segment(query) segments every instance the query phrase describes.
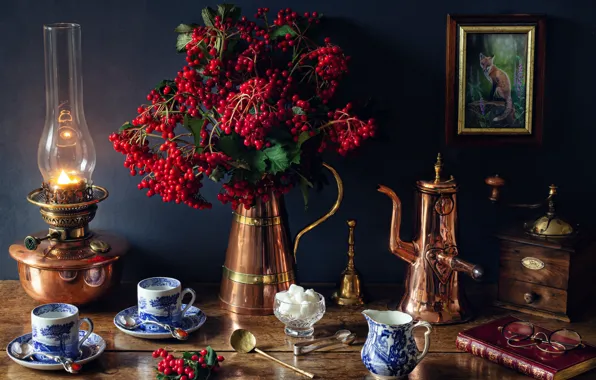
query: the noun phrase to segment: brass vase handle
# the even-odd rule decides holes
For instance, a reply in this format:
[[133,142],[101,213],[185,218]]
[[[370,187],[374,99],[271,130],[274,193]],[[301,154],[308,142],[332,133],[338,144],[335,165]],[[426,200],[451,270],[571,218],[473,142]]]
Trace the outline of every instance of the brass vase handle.
[[332,174],[337,184],[337,188],[338,192],[336,201],[330,210],[324,215],[312,223],[303,228],[296,236],[293,250],[295,261],[299,242],[302,236],[316,227],[325,221],[329,218],[336,213],[339,208],[343,198],[343,183],[337,171],[333,167],[326,163],[323,163],[323,166],[329,170]]

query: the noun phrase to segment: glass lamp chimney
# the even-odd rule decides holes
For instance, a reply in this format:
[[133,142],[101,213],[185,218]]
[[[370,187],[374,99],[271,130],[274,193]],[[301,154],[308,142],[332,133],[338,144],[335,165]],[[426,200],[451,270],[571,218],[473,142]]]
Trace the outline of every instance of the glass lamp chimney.
[[94,145],[86,123],[83,106],[83,92],[81,60],[81,25],[70,23],[44,24],[45,77],[46,81],[46,117],[44,129],[38,146],[38,165],[45,183],[54,188],[69,184],[92,185],[91,177],[96,163],[96,155]]

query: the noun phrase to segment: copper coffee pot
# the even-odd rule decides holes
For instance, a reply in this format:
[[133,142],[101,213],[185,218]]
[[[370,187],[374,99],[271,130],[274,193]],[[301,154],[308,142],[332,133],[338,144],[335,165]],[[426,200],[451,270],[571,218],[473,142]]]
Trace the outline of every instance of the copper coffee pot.
[[483,276],[483,268],[457,258],[458,250],[456,239],[457,209],[457,196],[458,187],[453,177],[443,181],[441,174],[443,164],[439,153],[435,167],[435,179],[428,181],[417,181],[416,203],[419,207],[415,224],[415,235],[411,242],[405,242],[400,239],[401,211],[401,201],[394,191],[383,185],[379,185],[378,191],[387,194],[393,201],[393,213],[390,240],[390,251],[410,264],[406,279],[405,292],[397,309],[418,319],[437,324],[461,323],[470,319],[471,313],[458,277],[458,272],[464,272],[476,280]]

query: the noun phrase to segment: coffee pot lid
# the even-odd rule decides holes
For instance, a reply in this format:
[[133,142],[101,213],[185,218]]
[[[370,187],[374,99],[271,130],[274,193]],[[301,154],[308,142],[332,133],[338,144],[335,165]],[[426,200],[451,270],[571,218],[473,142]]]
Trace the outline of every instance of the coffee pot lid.
[[447,179],[441,178],[441,172],[443,167],[443,163],[442,158],[440,152],[437,157],[437,160],[434,166],[435,172],[435,178],[432,180],[421,180],[417,181],[417,186],[420,190],[424,192],[441,193],[453,193],[457,191],[457,184],[453,176],[451,176]]

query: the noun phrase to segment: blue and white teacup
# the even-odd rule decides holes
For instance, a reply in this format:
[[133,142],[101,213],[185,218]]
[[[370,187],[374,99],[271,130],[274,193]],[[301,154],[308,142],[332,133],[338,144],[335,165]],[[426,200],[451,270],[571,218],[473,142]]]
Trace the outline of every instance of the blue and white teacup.
[[[64,303],[52,303],[38,306],[32,310],[31,314],[32,332],[32,343],[35,351],[45,352],[51,354],[76,359],[81,355],[81,351],[83,344],[93,331],[94,327],[92,321],[88,318],[79,318],[79,311],[76,306]],[[79,340],[79,328],[84,321],[88,324],[88,332]],[[53,360],[41,355],[35,355],[35,359],[41,362],[49,362],[54,363]]]
[[[182,319],[185,313],[192,305],[195,302],[196,294],[194,290],[189,288],[182,290],[180,281],[174,278],[162,277],[154,277],[140,281],[137,286],[138,300],[138,316],[141,321],[156,321],[176,327],[180,327]],[[149,331],[164,332],[166,330],[154,324],[145,324],[144,328]],[[191,294],[191,300],[182,309],[182,300],[187,293]]]

